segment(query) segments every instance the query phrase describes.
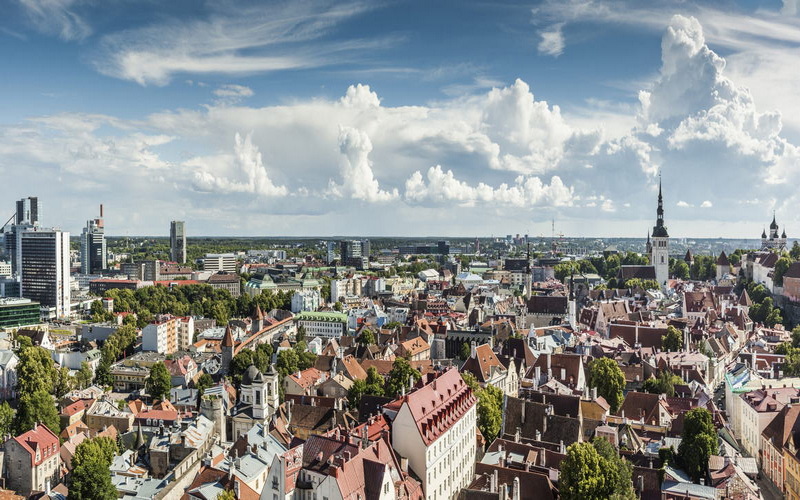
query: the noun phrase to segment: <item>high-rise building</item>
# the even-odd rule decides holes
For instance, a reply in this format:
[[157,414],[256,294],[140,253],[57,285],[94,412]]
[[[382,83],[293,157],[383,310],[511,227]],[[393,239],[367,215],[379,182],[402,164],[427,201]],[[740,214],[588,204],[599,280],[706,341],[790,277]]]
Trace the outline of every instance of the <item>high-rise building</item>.
[[353,266],[358,269],[362,269],[368,266],[370,252],[371,248],[369,240],[343,240],[339,242],[340,250],[340,261],[342,265]]
[[29,224],[30,225],[38,225],[39,221],[39,206],[37,197],[29,197],[16,201],[16,216],[15,220],[17,225]]
[[172,261],[181,264],[185,263],[187,258],[186,245],[185,221],[171,221],[170,228],[170,257]]
[[10,258],[12,273],[18,273],[17,256],[18,234],[24,230],[38,226],[40,213],[38,201],[38,197],[29,197],[16,201],[16,206],[15,215],[13,219],[14,223],[6,227],[4,238],[5,249]]
[[87,274],[99,273],[107,268],[107,256],[106,241],[104,231],[103,210],[103,206],[100,204],[100,218],[89,220],[83,230],[80,241],[81,263],[81,274]]
[[652,229],[652,243],[650,243],[650,263],[655,269],[656,279],[660,286],[664,286],[669,276],[669,237],[667,229],[664,225],[664,216],[663,201],[660,178],[659,181],[659,189],[656,225]]
[[38,302],[44,307],[51,307],[55,309],[56,317],[65,318],[69,316],[71,296],[70,287],[70,250],[69,233],[54,229],[44,229],[36,227],[18,232],[17,258],[21,292],[21,296]]

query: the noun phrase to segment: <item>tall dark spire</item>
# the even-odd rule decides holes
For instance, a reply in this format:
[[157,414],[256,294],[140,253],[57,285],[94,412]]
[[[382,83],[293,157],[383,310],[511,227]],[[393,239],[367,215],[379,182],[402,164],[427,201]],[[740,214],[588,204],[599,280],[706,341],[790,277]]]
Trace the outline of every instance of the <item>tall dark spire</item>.
[[664,216],[663,201],[661,180],[661,176],[659,173],[659,191],[658,198],[657,217],[656,224],[653,229],[652,236],[655,237],[669,237],[666,229],[664,226]]

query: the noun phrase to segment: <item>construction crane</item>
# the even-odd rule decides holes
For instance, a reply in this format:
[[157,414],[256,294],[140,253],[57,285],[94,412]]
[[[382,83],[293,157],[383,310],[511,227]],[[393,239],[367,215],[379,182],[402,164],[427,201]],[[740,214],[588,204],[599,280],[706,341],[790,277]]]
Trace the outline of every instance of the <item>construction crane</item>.
[[5,227],[17,216],[16,212],[1,226],[0,227],[0,233],[2,233],[5,231]]

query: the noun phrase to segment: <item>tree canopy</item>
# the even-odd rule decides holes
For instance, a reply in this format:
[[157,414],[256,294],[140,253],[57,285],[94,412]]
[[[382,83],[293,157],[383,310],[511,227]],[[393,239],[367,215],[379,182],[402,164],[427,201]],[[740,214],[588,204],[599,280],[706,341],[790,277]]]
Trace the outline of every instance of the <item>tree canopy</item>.
[[560,499],[569,500],[632,499],[636,498],[631,479],[632,473],[632,467],[628,462],[619,456],[615,448],[603,438],[596,438],[591,442],[580,442],[570,445],[567,449],[567,455],[561,464],[559,487]]
[[718,452],[718,440],[716,430],[713,423],[711,414],[707,409],[698,407],[688,411],[685,415],[682,438],[678,451],[680,463],[685,472],[691,477],[694,482],[698,482],[706,473],[710,456]]
[[683,350],[684,342],[683,333],[675,327],[671,325],[668,325],[666,334],[661,338],[662,342],[662,349],[667,352],[679,352]]
[[117,444],[113,439],[106,437],[98,437],[81,442],[77,447],[72,462],[73,469],[70,477],[69,492],[69,499],[87,500],[91,499],[110,500],[117,498],[117,491],[111,480],[111,473],[109,469],[114,457],[118,452]]
[[170,391],[172,387],[171,378],[168,370],[163,362],[157,362],[151,367],[149,375],[145,383],[147,393],[154,399],[165,400],[169,398]]
[[39,388],[32,393],[22,393],[19,398],[18,408],[15,417],[14,427],[17,434],[23,433],[33,428],[35,424],[41,422],[57,435],[60,433],[60,418],[53,398],[49,392]]
[[385,387],[385,395],[391,397],[395,397],[399,395],[404,387],[408,387],[410,381],[413,376],[414,383],[421,378],[420,372],[412,367],[409,361],[403,358],[398,358],[393,362],[393,366],[388,375]]
[[657,377],[646,380],[643,385],[642,388],[645,392],[659,394],[665,394],[670,397],[674,396],[675,392],[675,385],[683,384],[684,382],[680,377],[667,370],[662,370]]
[[604,397],[611,407],[612,413],[617,411],[623,402],[623,390],[625,386],[625,378],[623,373],[616,361],[610,358],[604,357],[592,360],[589,365],[588,383],[590,387],[596,387],[600,395]]

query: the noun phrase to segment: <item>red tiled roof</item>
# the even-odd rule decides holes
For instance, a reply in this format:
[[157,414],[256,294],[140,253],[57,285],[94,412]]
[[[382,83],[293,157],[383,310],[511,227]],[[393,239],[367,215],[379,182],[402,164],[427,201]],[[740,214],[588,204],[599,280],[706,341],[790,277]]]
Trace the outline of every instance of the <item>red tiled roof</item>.
[[[37,466],[55,454],[60,454],[60,445],[59,438],[46,426],[38,423],[34,428],[14,438],[13,439],[25,450],[30,454],[31,460],[31,466]],[[37,450],[40,455],[37,460]]]
[[306,369],[298,373],[287,375],[291,379],[301,387],[306,389],[318,383],[324,377],[324,373],[313,367]]
[[431,375],[432,380],[420,388],[405,396],[404,404],[407,404],[421,436],[426,445],[432,443],[455,423],[471,408],[476,404],[476,399],[471,390],[463,380],[457,369],[451,368],[439,376]]
[[85,411],[93,405],[95,401],[94,399],[81,399],[65,407],[62,411],[62,415],[67,416],[72,416],[81,411]]

